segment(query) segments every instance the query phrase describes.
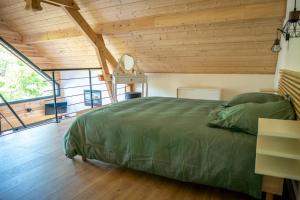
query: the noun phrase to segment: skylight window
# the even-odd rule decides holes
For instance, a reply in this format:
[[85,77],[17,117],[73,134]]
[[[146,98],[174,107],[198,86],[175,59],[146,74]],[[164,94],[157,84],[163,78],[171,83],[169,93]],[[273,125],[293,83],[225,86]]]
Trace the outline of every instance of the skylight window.
[[52,87],[52,81],[51,77],[47,74],[43,72],[36,66],[27,58],[4,40],[0,36],[0,93],[8,102],[13,103],[20,102],[29,101],[46,98],[53,96]]

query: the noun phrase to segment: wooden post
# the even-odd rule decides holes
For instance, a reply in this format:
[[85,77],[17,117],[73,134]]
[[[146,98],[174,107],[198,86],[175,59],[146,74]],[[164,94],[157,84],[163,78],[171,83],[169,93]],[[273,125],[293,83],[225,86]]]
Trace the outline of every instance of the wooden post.
[[40,4],[41,4],[41,0],[25,0],[26,4],[25,9],[28,10],[38,11],[42,10],[42,8]]
[[[94,47],[96,52],[97,57],[99,62],[102,67],[103,76],[104,80],[106,83],[107,88],[111,101],[113,101],[112,94],[112,86],[110,73],[107,64],[105,55],[107,54],[111,55],[109,51],[106,48],[101,34],[96,34],[93,30],[78,11],[68,7],[63,7],[64,10],[70,17],[79,28]],[[118,63],[115,60],[114,64]],[[112,62],[114,62],[111,58],[112,56],[110,58]],[[112,65],[113,68],[117,66]]]
[[266,200],[273,200],[273,194],[269,193],[266,193]]

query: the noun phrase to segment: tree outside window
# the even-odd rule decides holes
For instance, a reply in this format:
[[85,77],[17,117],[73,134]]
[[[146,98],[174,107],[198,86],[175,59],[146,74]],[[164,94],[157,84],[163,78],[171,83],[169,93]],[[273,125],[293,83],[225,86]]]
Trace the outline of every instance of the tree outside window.
[[51,79],[46,77],[42,74],[25,63],[17,56],[11,52],[13,49],[8,50],[1,42],[0,45],[0,94],[9,102],[19,101],[45,97],[53,95],[52,88],[52,84]]

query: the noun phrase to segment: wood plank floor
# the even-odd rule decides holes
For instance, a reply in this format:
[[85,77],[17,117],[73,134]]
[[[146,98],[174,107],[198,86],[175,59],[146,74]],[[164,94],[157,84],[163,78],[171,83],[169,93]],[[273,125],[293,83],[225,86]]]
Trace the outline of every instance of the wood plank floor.
[[68,126],[72,122],[67,120],[59,124],[51,124],[31,129],[10,135],[0,137],[0,199],[6,200],[17,199],[55,199],[62,200],[75,199],[79,200],[98,199],[104,200],[111,199],[137,200],[141,199],[146,200],[174,199],[183,200],[195,199],[208,200],[247,200],[251,198],[246,195],[215,188],[208,187],[200,185],[181,182],[119,167],[97,161],[82,162],[80,157],[77,157],[73,160],[68,159],[64,156],[63,147],[63,135]]

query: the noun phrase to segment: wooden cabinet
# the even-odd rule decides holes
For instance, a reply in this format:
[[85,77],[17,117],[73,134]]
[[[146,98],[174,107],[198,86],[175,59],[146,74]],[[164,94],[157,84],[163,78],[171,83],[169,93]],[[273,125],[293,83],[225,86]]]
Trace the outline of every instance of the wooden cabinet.
[[[300,121],[286,120],[268,119],[260,118],[259,120],[257,141],[256,154],[256,158],[255,173],[268,176],[280,178],[286,178],[294,180],[300,180]],[[270,192],[273,194],[282,194],[282,188],[279,188],[279,190]],[[279,185],[283,183],[278,182]],[[269,188],[273,188],[270,185]],[[264,187],[268,187],[267,185]]]

